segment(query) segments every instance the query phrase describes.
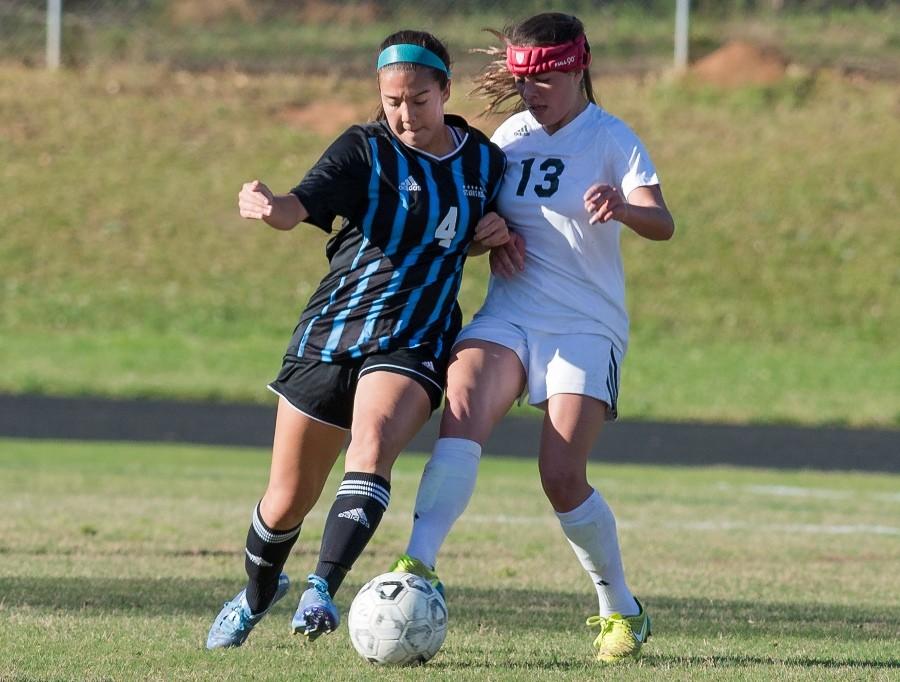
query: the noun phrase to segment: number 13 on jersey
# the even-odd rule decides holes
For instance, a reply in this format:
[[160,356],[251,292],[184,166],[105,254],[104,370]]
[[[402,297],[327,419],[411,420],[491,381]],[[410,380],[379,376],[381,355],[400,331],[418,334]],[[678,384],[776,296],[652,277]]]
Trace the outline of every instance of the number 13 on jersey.
[[[559,179],[565,168],[563,161],[557,158],[547,158],[539,166],[539,171],[544,171],[544,175],[541,183],[533,185],[533,189],[536,195],[542,198],[548,198],[557,192],[559,188]],[[522,175],[516,191],[516,196],[524,196],[526,192],[536,158],[532,157],[521,160]]]

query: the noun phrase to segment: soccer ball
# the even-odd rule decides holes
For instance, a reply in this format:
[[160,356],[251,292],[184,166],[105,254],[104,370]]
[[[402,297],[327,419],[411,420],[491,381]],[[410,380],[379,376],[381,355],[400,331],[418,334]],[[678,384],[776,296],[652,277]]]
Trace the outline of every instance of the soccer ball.
[[447,609],[443,598],[426,579],[409,573],[391,572],[376,576],[362,587],[351,604],[348,617],[348,626],[351,642],[358,653],[372,663],[383,665],[404,665],[424,663],[435,655],[445,639],[447,627]]

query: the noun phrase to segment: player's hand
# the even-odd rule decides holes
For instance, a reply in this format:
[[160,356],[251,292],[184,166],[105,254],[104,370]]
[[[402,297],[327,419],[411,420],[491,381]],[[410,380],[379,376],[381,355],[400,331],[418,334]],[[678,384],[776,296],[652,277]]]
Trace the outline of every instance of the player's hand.
[[489,212],[482,217],[476,225],[475,230],[474,240],[487,248],[494,248],[504,244],[510,239],[510,234],[505,219],[494,212]]
[[589,224],[605,223],[612,219],[623,222],[628,214],[628,205],[617,188],[607,184],[595,183],[584,194],[584,206],[590,217]]
[[262,219],[272,215],[274,200],[274,196],[266,185],[257,180],[242,184],[243,185],[238,197],[239,209],[240,215],[245,218],[256,219]]
[[490,251],[489,259],[492,275],[504,278],[510,278],[525,269],[525,239],[519,234],[510,230],[508,241],[502,245],[494,248]]

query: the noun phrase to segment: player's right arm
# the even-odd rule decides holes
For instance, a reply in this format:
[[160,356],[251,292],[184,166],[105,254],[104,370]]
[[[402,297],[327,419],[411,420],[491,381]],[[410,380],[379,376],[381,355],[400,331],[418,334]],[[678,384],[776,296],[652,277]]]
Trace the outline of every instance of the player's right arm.
[[510,230],[508,234],[508,240],[503,244],[491,249],[489,259],[491,271],[493,275],[508,279],[525,270],[525,239],[518,233]]
[[239,211],[241,216],[245,218],[262,220],[275,229],[284,230],[290,230],[310,215],[297,196],[291,193],[282,195],[274,195],[266,185],[257,180],[243,184],[239,197]]

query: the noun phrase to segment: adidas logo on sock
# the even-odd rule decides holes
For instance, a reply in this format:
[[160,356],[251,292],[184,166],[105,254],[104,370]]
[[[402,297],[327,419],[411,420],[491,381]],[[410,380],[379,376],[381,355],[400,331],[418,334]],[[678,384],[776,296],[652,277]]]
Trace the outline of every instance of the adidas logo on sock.
[[345,511],[338,514],[338,518],[345,518],[361,524],[367,528],[370,528],[370,524],[362,508],[357,508]]
[[402,191],[414,192],[421,191],[421,187],[411,175],[400,184],[399,189]]
[[528,129],[527,125],[523,125],[520,129],[516,130],[513,134],[518,137],[525,136],[529,136],[530,132]]
[[261,557],[253,554],[246,547],[245,550],[246,554],[250,561],[258,566],[263,567],[271,567],[275,565],[267,561]]

